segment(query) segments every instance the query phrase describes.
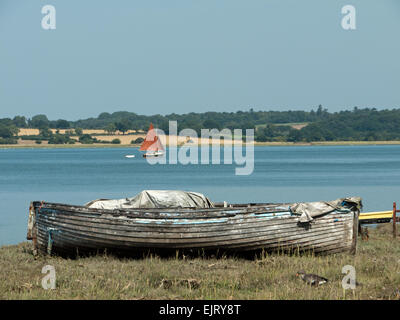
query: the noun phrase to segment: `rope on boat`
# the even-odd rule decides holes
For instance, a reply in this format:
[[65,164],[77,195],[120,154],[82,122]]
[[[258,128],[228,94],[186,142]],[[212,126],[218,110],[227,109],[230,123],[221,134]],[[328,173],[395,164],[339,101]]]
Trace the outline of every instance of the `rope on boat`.
[[38,208],[38,212],[39,214],[44,203],[44,201],[41,201],[40,207]]

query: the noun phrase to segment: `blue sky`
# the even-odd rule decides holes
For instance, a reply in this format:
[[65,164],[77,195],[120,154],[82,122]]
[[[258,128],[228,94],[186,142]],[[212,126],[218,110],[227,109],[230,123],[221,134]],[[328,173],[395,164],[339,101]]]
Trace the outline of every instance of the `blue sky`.
[[[264,110],[309,110],[321,104],[331,111],[360,107],[393,108],[400,107],[400,0],[356,0],[350,1],[322,0],[145,0],[89,1],[67,0],[0,0],[0,117],[27,116],[43,113],[54,119],[64,118],[70,120],[95,116],[102,112],[125,110],[143,114],[161,114],[211,111]],[[355,5],[357,12],[357,30],[346,31],[341,28],[341,8],[348,4]],[[42,30],[41,25],[41,8],[48,3],[56,7],[56,30]]]

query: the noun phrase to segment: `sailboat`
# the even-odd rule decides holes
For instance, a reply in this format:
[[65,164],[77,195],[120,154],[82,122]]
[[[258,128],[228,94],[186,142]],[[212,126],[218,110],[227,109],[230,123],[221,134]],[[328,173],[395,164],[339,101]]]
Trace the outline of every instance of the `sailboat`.
[[163,156],[165,153],[165,149],[156,133],[156,132],[152,123],[151,122],[149,129],[143,142],[139,150],[142,151],[146,151],[146,153],[142,155],[146,158],[149,157],[154,157]]

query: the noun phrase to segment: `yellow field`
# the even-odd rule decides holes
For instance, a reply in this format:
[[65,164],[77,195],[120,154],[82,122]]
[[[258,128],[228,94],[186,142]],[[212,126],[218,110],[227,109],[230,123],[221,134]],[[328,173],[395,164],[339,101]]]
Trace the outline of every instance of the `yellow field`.
[[[114,139],[119,139],[123,145],[131,144],[131,141],[136,139],[140,137],[145,139],[145,134],[138,134],[136,135],[106,135],[96,136],[97,139],[107,141],[111,141]],[[181,145],[188,141],[188,137],[176,136],[160,136],[161,142],[166,145]],[[197,138],[194,137],[189,139],[193,141],[187,145],[194,145],[203,143],[207,144],[212,142],[208,139]],[[233,143],[235,144],[240,142],[240,140],[234,140]],[[228,143],[232,143],[232,140],[227,139],[226,142]],[[72,138],[77,138],[76,136]],[[220,142],[223,144],[223,141]]]
[[[102,134],[95,136],[98,140],[111,141],[115,139],[119,139],[121,141],[121,145],[130,145],[132,140],[134,140],[140,137],[145,139],[145,134],[126,134],[124,135],[117,131],[114,135],[109,135],[103,130],[96,130],[84,129],[83,132],[85,134]],[[160,138],[163,144],[168,145],[181,145],[188,141],[189,137],[173,136],[161,136]],[[26,135],[39,135],[39,129],[34,129],[20,128],[19,136]],[[205,139],[193,137],[190,143],[195,145],[203,143],[206,144],[211,143],[210,139]],[[35,146],[35,141],[31,140],[24,140],[18,139],[18,145]],[[63,134],[67,131],[74,130],[72,129],[63,129],[58,131]],[[235,144],[240,143],[240,140],[233,140],[233,143]],[[130,130],[126,133],[136,133],[136,130]],[[74,139],[78,140],[78,136],[70,136]],[[227,139],[226,142],[231,144],[232,140]],[[55,129],[51,129],[54,134],[57,130]],[[42,143],[47,145],[47,141],[43,141]],[[78,142],[77,145],[81,145]],[[220,142],[223,144],[223,141]]]
[[[20,130],[18,135],[20,136],[23,135],[38,135],[39,133],[39,129],[25,128],[21,128],[18,130]],[[99,129],[83,129],[83,133],[86,134],[106,134],[105,130]],[[66,131],[72,131],[75,129],[59,129],[59,131],[61,134],[65,134]],[[130,130],[126,133],[134,133],[137,131],[135,130]],[[49,129],[54,133],[58,130],[56,129]],[[116,134],[123,134],[121,133],[117,131]]]
[[[322,141],[320,142],[300,142],[296,143],[292,142],[255,142],[254,146],[291,146],[332,145],[396,145],[400,144],[400,141]],[[144,138],[145,134],[141,133],[137,134],[130,134],[130,135],[117,132],[113,135],[107,135],[105,131],[100,129],[97,130],[86,129],[82,130],[84,134],[101,134],[95,138],[105,141],[111,141],[118,138],[121,142],[121,145],[130,145],[132,140],[134,140],[140,137]],[[162,143],[166,145],[181,145],[187,142],[188,138],[179,136],[160,136]],[[24,140],[18,139],[18,145],[6,145],[0,146],[2,148],[7,147],[7,148],[15,146],[35,146],[40,147],[40,145],[35,144],[35,141],[31,140]],[[19,136],[26,135],[38,135],[40,130],[34,129],[20,128]],[[206,144],[211,143],[211,139],[202,139],[201,137],[197,138],[190,138],[192,144],[196,145],[202,143]],[[233,140],[233,144],[238,144],[241,140]],[[60,133],[64,133],[69,130],[62,129]],[[136,133],[135,129],[127,132],[130,133]],[[47,141],[43,141],[41,145],[47,145]],[[232,140],[227,139],[226,142],[231,144]],[[72,138],[78,140],[78,136],[72,136]],[[81,143],[76,143],[75,146],[81,146]],[[51,129],[54,134],[57,129]],[[51,145],[51,147],[60,147],[56,145]],[[223,139],[221,139],[221,144],[223,144]],[[75,145],[69,145],[72,147]]]
[[[121,140],[121,144],[128,145],[132,142],[131,141],[136,139],[139,137],[146,137],[142,134],[136,135],[123,135],[118,131],[113,135],[106,135],[105,131],[101,129],[84,129],[83,132],[85,134],[103,134],[105,135],[95,136],[98,140],[111,141],[117,138]],[[20,128],[18,136],[27,135],[39,135],[39,129],[25,128]],[[18,139],[18,145],[34,146],[38,146],[34,140],[26,140]],[[59,132],[64,135],[66,131],[73,131],[73,129],[60,129]],[[49,143],[43,140],[41,145],[46,145]],[[135,133],[135,130],[130,130],[126,133]],[[75,136],[71,137],[77,140],[80,137]],[[54,134],[58,129],[51,129]],[[81,143],[76,143],[79,145]]]
[[[146,136],[142,134],[143,135],[138,134],[140,135],[105,135],[95,136],[98,140],[109,141],[111,141],[115,139],[119,139],[123,145],[127,145],[131,144],[131,141],[136,139],[140,137],[144,138]],[[79,137],[73,137],[73,138],[77,139]]]

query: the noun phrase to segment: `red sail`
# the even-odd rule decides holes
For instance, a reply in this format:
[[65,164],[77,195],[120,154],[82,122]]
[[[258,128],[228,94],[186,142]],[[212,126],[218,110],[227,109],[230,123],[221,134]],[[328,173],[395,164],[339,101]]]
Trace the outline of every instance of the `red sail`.
[[155,143],[154,141],[147,149],[147,151],[155,151],[153,152],[160,151],[164,151],[164,148],[159,138],[156,135],[155,139]]
[[150,124],[150,126],[145,138],[139,150],[142,151],[164,151],[164,148],[161,142],[156,134],[156,132],[152,124]]

